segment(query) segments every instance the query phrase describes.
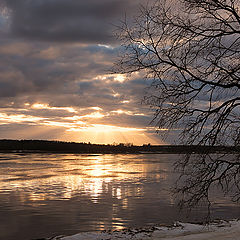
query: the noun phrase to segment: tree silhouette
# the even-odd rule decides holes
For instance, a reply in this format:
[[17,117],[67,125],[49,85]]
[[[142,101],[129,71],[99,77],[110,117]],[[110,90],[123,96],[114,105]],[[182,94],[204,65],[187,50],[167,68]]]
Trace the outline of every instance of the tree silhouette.
[[[114,72],[122,74],[140,72],[147,78],[152,80],[152,84],[144,98],[145,103],[156,109],[153,121],[159,129],[168,129],[173,131],[180,132],[179,137],[181,143],[189,145],[193,144],[207,146],[225,145],[238,147],[240,139],[240,50],[240,0],[162,0],[140,8],[140,14],[134,18],[134,22],[128,23],[126,19],[119,28],[118,35],[122,43],[123,50],[119,59],[114,68]],[[240,193],[239,184],[240,161],[238,155],[227,157],[223,155],[210,155],[206,153],[195,155],[189,154],[175,164],[181,172],[181,180],[175,190],[183,195],[181,203],[194,206],[203,200],[209,201],[209,191],[216,182],[225,193],[233,193],[232,200],[239,200]]]

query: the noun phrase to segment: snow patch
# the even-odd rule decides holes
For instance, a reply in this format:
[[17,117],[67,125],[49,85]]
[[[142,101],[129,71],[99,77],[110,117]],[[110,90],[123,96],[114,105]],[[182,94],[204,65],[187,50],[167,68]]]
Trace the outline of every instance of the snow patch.
[[172,240],[240,240],[240,221],[236,220],[229,221],[225,221],[219,220],[207,225],[196,224],[176,222],[174,225],[169,227],[165,226],[156,226],[143,228],[133,229],[127,229],[119,231],[86,232],[81,233],[71,236],[65,236],[67,237],[59,236],[50,239],[53,240],[124,240],[159,240],[163,239]]

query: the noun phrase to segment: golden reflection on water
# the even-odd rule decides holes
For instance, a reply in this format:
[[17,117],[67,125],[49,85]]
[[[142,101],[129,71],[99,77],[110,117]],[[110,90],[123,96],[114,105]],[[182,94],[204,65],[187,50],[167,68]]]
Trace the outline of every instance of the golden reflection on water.
[[[105,201],[112,206],[110,221],[115,229],[122,229],[126,224],[123,219],[119,216],[119,211],[128,210],[132,207],[131,198],[142,198],[144,194],[144,188],[141,181],[148,181],[149,179],[153,181],[163,181],[167,179],[168,169],[166,163],[152,162],[149,156],[149,162],[143,157],[135,155],[73,155],[69,154],[63,155],[45,154],[29,154],[23,155],[13,154],[8,156],[8,160],[0,157],[0,163],[2,167],[0,169],[0,193],[12,192],[17,193],[18,200],[23,206],[39,207],[47,204],[52,200],[63,201],[70,200],[80,195],[82,199],[89,199],[94,205],[101,201]],[[96,223],[99,230],[105,229],[108,222],[100,220]],[[112,199],[116,199],[117,203]]]
[[[184,219],[175,208],[175,200],[169,190],[176,178],[172,170],[172,164],[177,155],[140,154],[136,155],[85,155],[63,154],[0,154],[0,215],[4,217],[4,223],[6,227],[5,234],[10,228],[12,232],[16,231],[17,236],[21,233],[29,233],[28,237],[22,237],[17,239],[36,239],[42,236],[36,234],[36,230],[41,226],[45,236],[52,236],[54,232],[59,235],[69,233],[68,235],[82,231],[91,231],[109,229],[120,229],[132,226],[143,226],[147,224],[166,223]],[[222,215],[230,212],[226,206],[231,206],[228,201],[217,199],[220,204],[219,211]],[[4,231],[0,232],[0,239],[7,239],[4,235]],[[236,208],[231,212],[231,216],[237,216]],[[217,193],[214,198],[219,198]]]
[[[27,190],[28,201],[40,201],[49,200],[68,199],[79,193],[86,194],[90,197],[93,202],[97,202],[103,191],[108,191],[109,183],[116,182],[122,182],[127,181],[136,182],[140,179],[145,179],[155,168],[155,164],[149,163],[144,163],[140,160],[127,155],[58,155],[46,155],[46,158],[37,155],[33,156],[22,156],[14,155],[8,162],[11,171],[7,171],[0,170],[1,174],[0,181],[0,187],[1,191],[11,191],[16,190],[20,191]],[[127,196],[138,195],[142,194],[141,186],[138,186],[134,189],[127,188],[120,184],[113,187],[111,191],[112,197],[122,199]],[[167,177],[167,167],[161,163],[161,173],[153,174],[157,180],[161,179],[165,180]],[[126,199],[123,205],[127,205]],[[22,200],[27,201],[24,197]]]

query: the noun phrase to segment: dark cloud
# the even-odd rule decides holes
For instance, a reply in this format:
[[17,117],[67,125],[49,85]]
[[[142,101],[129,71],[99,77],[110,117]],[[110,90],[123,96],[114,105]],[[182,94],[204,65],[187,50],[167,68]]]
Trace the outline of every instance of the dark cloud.
[[113,34],[114,24],[117,24],[123,17],[125,12],[131,14],[135,9],[140,0],[87,0],[89,1],[81,0],[20,0],[1,0],[9,10],[11,17],[11,30],[12,34],[28,39],[61,42],[70,42],[75,41],[89,43],[109,43],[114,41]]
[[[113,76],[107,74],[113,63],[117,54],[118,48],[108,48],[103,46],[61,45],[57,45],[45,43],[40,44],[17,41],[13,41],[8,43],[0,43],[0,99],[3,107],[9,102],[3,103],[3,98],[7,98],[12,102],[17,102],[16,104],[28,102],[32,103],[37,102],[50,103],[54,106],[66,106],[89,107],[97,105],[110,111],[115,110],[122,107],[126,108],[128,105],[122,106],[121,102],[125,100],[131,100],[131,106],[128,110],[134,105],[139,105],[144,93],[144,89],[148,83],[141,79],[128,80],[123,83],[114,80]],[[105,75],[107,77],[100,78]]]
[[[115,61],[120,48],[113,38],[113,24],[118,22],[126,10],[131,15],[136,9],[137,4],[143,0],[18,0],[0,0],[0,7],[7,7],[10,15],[0,12],[0,132],[0,138],[9,138],[77,140],[71,131],[71,127],[82,135],[81,126],[93,127],[98,124],[116,126],[120,129],[123,127],[140,128],[139,135],[149,123],[152,117],[152,113],[147,106],[141,105],[141,100],[144,95],[145,88],[150,84],[140,76],[132,76],[124,80],[108,73]],[[33,107],[37,102],[41,107]]]
[[82,91],[87,92],[87,85],[91,85],[91,82],[97,75],[106,73],[113,60],[113,53],[114,52],[100,46],[95,48],[95,53],[93,53],[91,48],[75,46],[54,46],[47,44],[38,45],[14,41],[16,42],[0,44],[0,97],[14,97],[22,95],[40,93],[49,94],[52,92],[56,93],[56,91],[63,94],[74,93],[78,94]]

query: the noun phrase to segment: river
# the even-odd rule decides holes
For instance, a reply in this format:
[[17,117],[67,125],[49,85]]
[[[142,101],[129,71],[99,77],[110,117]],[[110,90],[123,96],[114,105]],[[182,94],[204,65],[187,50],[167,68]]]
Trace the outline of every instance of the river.
[[[119,229],[131,227],[138,227],[156,224],[171,224],[176,220],[192,222],[202,221],[206,215],[206,209],[202,206],[190,213],[185,211],[180,212],[176,205],[176,200],[171,191],[177,175],[174,171],[173,164],[180,156],[165,154],[124,154],[115,155],[111,154],[95,155],[64,154],[2,153],[0,157],[0,239],[9,240],[20,240],[37,239],[59,235],[69,235],[84,231],[97,231],[107,229]],[[239,207],[230,202],[226,197],[216,197],[211,217],[228,219],[239,218],[240,214]]]

